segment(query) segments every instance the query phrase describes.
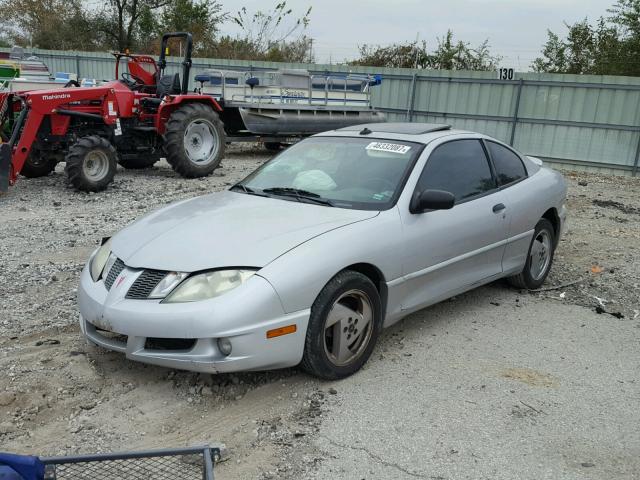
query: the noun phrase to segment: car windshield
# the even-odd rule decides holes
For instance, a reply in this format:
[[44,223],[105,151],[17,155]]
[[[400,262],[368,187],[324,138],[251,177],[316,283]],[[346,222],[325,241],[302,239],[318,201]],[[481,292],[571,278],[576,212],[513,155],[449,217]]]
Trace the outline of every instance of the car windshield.
[[313,137],[291,146],[232,188],[240,192],[275,196],[297,201],[306,201],[335,207],[370,210],[386,210],[395,203],[405,179],[423,145],[405,141],[340,137]]

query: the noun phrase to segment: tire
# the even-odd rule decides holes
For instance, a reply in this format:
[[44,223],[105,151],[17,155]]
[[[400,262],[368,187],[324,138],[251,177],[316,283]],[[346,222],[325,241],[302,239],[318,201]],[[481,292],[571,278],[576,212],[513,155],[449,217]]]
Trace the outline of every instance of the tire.
[[266,142],[265,141],[264,146],[267,151],[274,152],[278,152],[283,149],[283,144],[279,142]]
[[107,140],[98,136],[88,136],[82,138],[70,147],[65,159],[66,163],[65,171],[67,175],[69,183],[74,186],[78,191],[95,192],[103,190],[112,182],[117,168],[117,153],[115,147]]
[[145,154],[134,156],[129,156],[125,157],[119,156],[118,162],[123,168],[128,169],[132,169],[136,170],[149,168],[151,167],[160,160],[160,155],[156,153],[151,154]]
[[521,289],[537,289],[543,284],[547,277],[552,265],[555,251],[555,232],[553,226],[549,220],[542,218],[536,225],[533,237],[528,250],[526,263],[522,272],[507,279],[510,284]]
[[20,172],[21,175],[28,178],[36,178],[46,176],[54,170],[58,162],[55,157],[47,157],[45,153],[33,147],[32,148]]
[[164,140],[164,145],[167,155],[167,161],[177,173],[186,178],[196,178],[210,175],[219,165],[224,155],[225,147],[225,138],[224,127],[217,114],[212,108],[200,103],[191,103],[180,107],[172,113],[167,122]]
[[[382,328],[382,313],[380,296],[377,289],[370,279],[361,273],[347,270],[336,275],[322,290],[312,305],[310,318],[305,339],[305,347],[301,367],[310,374],[323,379],[339,379],[352,375],[364,365],[372,353]],[[355,343],[350,344],[346,343],[346,351],[339,348],[339,344],[333,342],[338,331],[342,338]],[[370,314],[366,314],[365,304],[369,304]],[[346,354],[341,361],[340,350]],[[327,325],[331,321],[335,322],[333,327]],[[365,323],[367,315],[370,321]]]

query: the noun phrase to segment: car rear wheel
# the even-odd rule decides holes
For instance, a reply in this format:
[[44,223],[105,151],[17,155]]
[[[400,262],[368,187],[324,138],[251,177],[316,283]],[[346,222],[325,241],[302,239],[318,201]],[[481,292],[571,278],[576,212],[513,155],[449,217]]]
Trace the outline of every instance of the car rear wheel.
[[552,265],[555,248],[555,233],[552,223],[543,217],[537,224],[535,228],[533,237],[528,251],[526,263],[523,271],[517,275],[508,278],[509,283],[518,288],[527,289],[537,289],[543,284],[548,275]]
[[360,273],[352,271],[343,271],[334,277],[322,290],[313,304],[305,341],[305,349],[301,365],[303,369],[315,376],[326,379],[338,379],[346,377],[356,372],[366,363],[372,352],[382,327],[382,317],[380,296],[375,286],[369,278]]

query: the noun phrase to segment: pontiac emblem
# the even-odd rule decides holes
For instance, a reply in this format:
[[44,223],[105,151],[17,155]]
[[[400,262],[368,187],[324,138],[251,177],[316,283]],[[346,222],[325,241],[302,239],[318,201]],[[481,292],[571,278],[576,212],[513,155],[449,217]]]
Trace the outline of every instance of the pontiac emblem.
[[121,275],[117,280],[115,287],[117,287],[116,288],[120,286],[122,282],[126,279],[126,275]]

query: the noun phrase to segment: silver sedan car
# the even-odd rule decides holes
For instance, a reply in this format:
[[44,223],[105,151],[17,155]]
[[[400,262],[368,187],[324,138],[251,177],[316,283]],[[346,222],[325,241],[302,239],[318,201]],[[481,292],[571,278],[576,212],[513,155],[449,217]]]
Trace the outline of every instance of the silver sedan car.
[[130,359],[168,367],[209,373],[270,369],[299,365],[312,374],[330,380],[354,374],[369,358],[382,329],[417,310],[505,276],[517,288],[536,289],[547,277],[565,222],[566,185],[563,177],[535,158],[523,156],[505,144],[481,134],[455,130],[445,125],[387,123],[355,126],[316,135],[285,150],[228,190],[174,203],[144,217],[105,241],[91,256],[82,273],[78,297],[81,330],[90,342],[123,353]]

